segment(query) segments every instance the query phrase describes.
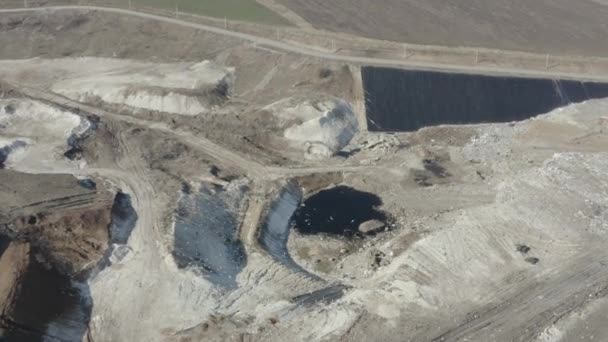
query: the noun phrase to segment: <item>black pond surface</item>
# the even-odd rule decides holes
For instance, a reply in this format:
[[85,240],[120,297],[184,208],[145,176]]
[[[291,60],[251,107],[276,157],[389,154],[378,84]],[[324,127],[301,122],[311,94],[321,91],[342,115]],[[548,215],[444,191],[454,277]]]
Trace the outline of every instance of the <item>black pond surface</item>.
[[541,79],[460,74],[426,71],[413,71],[376,67],[365,67],[361,69],[366,98],[366,108],[369,131],[414,131],[427,126],[446,124],[466,124],[519,121],[548,112],[559,107],[592,99],[608,97],[608,83],[586,82],[567,80]]
[[0,257],[1,257],[6,249],[9,245],[11,241],[12,240],[8,237],[4,235],[0,234]]
[[118,192],[115,197],[111,212],[110,238],[110,242],[116,244],[126,244],[135,226],[138,219],[138,215],[132,205],[131,196],[122,192]]
[[296,230],[303,234],[316,234],[321,233],[351,237],[357,233],[359,225],[366,221],[374,219],[382,221],[386,221],[387,217],[385,213],[376,208],[382,204],[382,200],[377,196],[371,193],[364,192],[345,186],[338,186],[333,188],[321,191],[309,197],[297,210],[294,215],[293,220]]
[[238,214],[247,188],[226,190],[218,186],[210,185],[204,185],[197,191],[188,191],[183,193],[178,205],[174,235],[174,246],[173,255],[179,268],[193,268],[201,272],[207,279],[220,286],[233,289],[237,286],[236,277],[245,266],[247,261],[245,251],[242,243],[238,238],[238,231],[239,225]]
[[[95,278],[99,272],[112,265],[112,260],[121,260],[132,250],[127,244],[129,238],[136,225],[138,218],[138,214],[132,205],[131,196],[119,191],[115,196],[113,205],[111,209],[111,219],[110,228],[109,245],[101,259],[96,266],[91,272],[90,277]],[[91,179],[78,180],[80,186],[95,189],[97,184]]]
[[4,341],[81,341],[86,333],[93,305],[87,284],[77,282],[57,272],[42,265],[32,256],[30,260],[30,264],[21,282],[22,286],[16,300],[15,309],[12,315],[13,321],[10,327],[0,339]]

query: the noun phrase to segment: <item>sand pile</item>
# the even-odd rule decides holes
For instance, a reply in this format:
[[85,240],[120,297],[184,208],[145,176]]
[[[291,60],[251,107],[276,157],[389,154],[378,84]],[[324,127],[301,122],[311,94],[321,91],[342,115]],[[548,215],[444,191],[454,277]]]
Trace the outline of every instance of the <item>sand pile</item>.
[[305,101],[295,104],[296,100],[288,99],[272,105],[266,108],[290,126],[284,132],[284,136],[295,145],[304,149],[307,158],[313,159],[326,158],[332,156],[346,146],[358,131],[358,122],[350,104],[344,100],[336,98],[332,98],[327,100],[318,102]]
[[114,69],[101,74],[81,77],[65,80],[54,85],[53,90],[76,100],[85,102],[98,98],[105,102],[113,104],[123,104],[134,108],[185,115],[195,115],[207,112],[224,97],[230,95],[234,80],[234,74],[231,70],[220,67],[207,61],[196,64],[152,64],[121,72],[124,61],[115,60],[111,64]]
[[[106,58],[67,58],[46,60],[37,59],[18,61],[0,61],[0,70],[10,81],[38,86],[45,85],[55,92],[81,102],[96,102],[100,100],[110,104],[125,105],[135,109],[186,115],[195,115],[207,112],[224,101],[232,94],[235,78],[234,69],[221,67],[209,61],[197,63],[151,63],[138,61]],[[33,70],[45,70],[45,75],[38,74]]]

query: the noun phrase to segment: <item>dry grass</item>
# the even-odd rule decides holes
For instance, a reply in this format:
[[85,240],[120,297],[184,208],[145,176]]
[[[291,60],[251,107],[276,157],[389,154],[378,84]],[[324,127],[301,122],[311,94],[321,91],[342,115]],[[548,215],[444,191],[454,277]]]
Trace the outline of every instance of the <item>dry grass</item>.
[[286,25],[287,21],[282,17],[263,6],[259,4],[254,0],[133,0],[133,6],[146,6],[172,10],[176,8],[176,2],[179,11],[194,14],[234,20],[247,21],[267,24],[280,25]]
[[608,46],[605,39],[608,35],[608,6],[595,0],[533,0],[464,0],[458,1],[426,0],[278,0],[283,4],[289,7],[316,27],[341,32],[345,32],[366,37],[411,43],[453,46],[483,47],[563,55],[608,56]]

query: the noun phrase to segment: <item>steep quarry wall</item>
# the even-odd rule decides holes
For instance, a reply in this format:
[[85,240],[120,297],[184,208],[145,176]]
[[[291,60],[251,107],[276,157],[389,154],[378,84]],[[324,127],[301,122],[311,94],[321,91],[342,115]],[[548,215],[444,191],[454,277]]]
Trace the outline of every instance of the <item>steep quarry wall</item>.
[[88,327],[92,306],[87,279],[89,272],[102,258],[108,249],[111,225],[116,219],[111,211],[113,194],[91,179],[76,179],[73,175],[59,174],[26,174],[9,170],[0,170],[0,261],[0,341],[39,341],[46,340],[77,341],[82,339]]
[[[0,281],[0,320],[4,320],[7,316],[11,315],[14,309],[14,302],[19,293],[20,287],[20,281],[23,277],[29,263],[29,245],[25,243],[12,242],[7,238],[0,236],[8,246],[2,251],[0,251]],[[4,324],[0,324],[0,336],[4,335]]]

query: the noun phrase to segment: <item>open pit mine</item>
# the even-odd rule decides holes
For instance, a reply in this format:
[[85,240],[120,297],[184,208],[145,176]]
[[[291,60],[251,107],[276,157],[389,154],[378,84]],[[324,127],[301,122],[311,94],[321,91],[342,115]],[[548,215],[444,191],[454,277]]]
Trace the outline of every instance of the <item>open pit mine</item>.
[[283,49],[241,36],[156,17],[77,7],[0,12],[0,341],[8,341],[472,341],[607,341],[608,289],[608,76],[517,74],[487,70],[476,72],[415,68],[316,56],[298,45]]

